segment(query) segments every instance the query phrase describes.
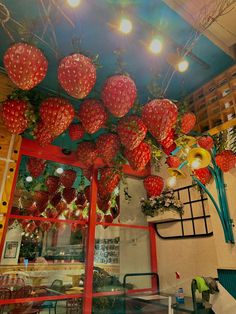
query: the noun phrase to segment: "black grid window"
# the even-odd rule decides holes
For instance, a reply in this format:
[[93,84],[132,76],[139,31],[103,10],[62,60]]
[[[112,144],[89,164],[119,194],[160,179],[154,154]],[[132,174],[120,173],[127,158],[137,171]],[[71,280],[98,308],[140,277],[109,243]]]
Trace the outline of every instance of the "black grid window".
[[210,220],[210,216],[208,212],[207,200],[208,200],[206,196],[201,189],[196,188],[196,185],[190,185],[174,190],[175,196],[183,202],[184,206],[184,213],[179,219],[164,221],[156,222],[155,225],[157,234],[160,238],[165,239],[193,238],[194,237],[208,237],[213,235],[212,227]]

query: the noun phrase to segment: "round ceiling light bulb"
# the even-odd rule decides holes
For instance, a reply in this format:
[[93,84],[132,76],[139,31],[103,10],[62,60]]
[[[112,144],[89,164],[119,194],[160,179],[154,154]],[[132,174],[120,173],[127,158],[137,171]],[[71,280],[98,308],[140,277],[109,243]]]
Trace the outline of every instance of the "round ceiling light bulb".
[[67,0],[67,1],[69,5],[70,6],[74,8],[78,6],[79,5],[80,5],[81,0]]
[[132,28],[132,24],[130,20],[125,18],[122,18],[119,26],[119,29],[122,33],[127,34],[131,32]]
[[177,67],[179,72],[181,72],[181,73],[186,71],[187,70],[189,66],[189,62],[187,60],[183,59],[178,63]]
[[193,161],[191,164],[192,169],[199,169],[201,166],[201,160],[198,158],[197,158],[194,160]]
[[162,48],[162,43],[159,39],[155,38],[157,39],[153,39],[150,44],[149,47],[150,51],[155,54],[159,54],[161,52]]
[[60,167],[56,169],[56,173],[61,174],[64,172],[63,168],[60,168]]
[[168,178],[167,181],[167,185],[170,187],[174,187],[176,184],[177,180],[176,176],[172,176]]
[[30,183],[30,182],[34,181],[33,180],[32,176],[27,176],[26,179],[26,181]]

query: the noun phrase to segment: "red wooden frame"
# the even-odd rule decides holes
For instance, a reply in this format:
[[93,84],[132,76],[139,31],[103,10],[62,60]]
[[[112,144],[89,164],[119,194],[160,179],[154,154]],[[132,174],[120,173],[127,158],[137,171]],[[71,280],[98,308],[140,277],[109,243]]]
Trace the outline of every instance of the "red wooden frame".
[[[92,179],[90,193],[91,193],[90,212],[88,224],[87,246],[86,255],[84,293],[75,294],[71,295],[53,296],[35,297],[22,299],[8,300],[0,300],[0,304],[5,304],[22,303],[32,301],[36,301],[59,300],[77,298],[83,298],[83,313],[92,313],[92,298],[97,297],[117,295],[122,295],[123,291],[93,292],[93,271],[94,263],[95,231],[96,225],[100,225],[109,226],[142,229],[149,231],[151,263],[151,272],[157,272],[156,236],[153,224],[149,224],[148,226],[136,225],[132,225],[121,223],[112,223],[96,222],[96,209],[97,187],[97,176],[98,168],[103,166],[102,161],[98,160],[94,166],[92,172]],[[22,155],[26,155],[36,157],[55,162],[83,168],[85,167],[77,161],[75,152],[73,152],[69,155],[64,155],[60,147],[49,145],[46,149],[39,146],[35,141],[27,139],[23,139],[22,142],[14,178],[8,209],[6,216],[6,221],[4,226],[2,238],[0,246],[0,256],[2,256],[8,225],[9,218],[22,219],[27,219],[32,220],[32,216],[28,216],[10,215],[17,178]],[[124,165],[123,170],[128,176],[144,177],[150,174],[150,167],[140,172],[134,171],[129,165]],[[71,220],[62,220],[53,218],[33,217],[33,220],[45,220],[53,222],[64,222],[69,224],[73,223],[82,224],[87,224],[87,222]],[[156,291],[157,288],[155,280],[152,280],[152,288],[130,290],[128,293],[133,293],[147,291]]]

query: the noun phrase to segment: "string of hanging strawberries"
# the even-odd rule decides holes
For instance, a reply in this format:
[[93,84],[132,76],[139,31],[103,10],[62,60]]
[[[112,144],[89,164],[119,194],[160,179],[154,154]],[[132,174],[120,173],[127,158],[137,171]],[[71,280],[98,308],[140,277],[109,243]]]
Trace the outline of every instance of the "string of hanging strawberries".
[[[77,153],[77,158],[85,167],[87,172],[99,156],[104,161],[105,167],[100,170],[100,178],[98,184],[98,198],[105,201],[109,200],[110,195],[119,183],[121,178],[119,164],[128,162],[134,170],[143,170],[155,155],[157,150],[166,156],[166,162],[169,167],[177,168],[182,161],[180,157],[170,155],[176,148],[175,140],[179,137],[183,137],[193,129],[197,120],[193,113],[185,113],[182,117],[178,117],[178,107],[169,99],[153,99],[141,107],[140,114],[132,112],[137,96],[137,90],[134,80],[126,74],[114,75],[106,79],[101,91],[100,99],[86,98],[90,93],[96,82],[96,67],[91,59],[79,53],[75,53],[62,59],[59,63],[57,77],[61,86],[68,94],[76,99],[83,99],[77,113],[69,100],[61,97],[50,97],[42,100],[39,110],[39,118],[33,130],[34,137],[40,146],[44,147],[52,143],[54,139],[67,130],[72,140],[82,140],[85,134],[93,134],[105,127],[107,132],[101,135],[95,141],[82,141],[78,144]],[[9,77],[19,89],[26,91],[30,90],[36,86],[45,78],[48,68],[48,63],[44,55],[37,47],[24,43],[17,43],[8,48],[4,56],[4,66]],[[1,117],[5,126],[11,133],[20,134],[29,128],[33,115],[33,109],[26,100],[18,99],[8,99],[1,104]],[[144,179],[144,186],[149,197],[160,195],[164,187],[164,180],[160,176],[152,175]],[[216,163],[224,171],[228,171],[235,166],[236,158],[232,151],[226,150],[216,156]],[[203,184],[208,183],[211,176],[210,171],[206,168],[193,171]],[[214,144],[211,136],[201,136],[198,140],[198,145],[210,151]],[[109,132],[108,119],[109,115],[114,117],[117,122]],[[79,122],[75,124],[74,119],[75,117]]]

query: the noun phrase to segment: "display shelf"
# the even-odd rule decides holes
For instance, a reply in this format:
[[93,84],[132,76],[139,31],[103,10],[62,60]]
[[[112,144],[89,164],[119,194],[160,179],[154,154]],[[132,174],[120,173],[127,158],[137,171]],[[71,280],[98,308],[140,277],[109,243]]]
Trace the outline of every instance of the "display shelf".
[[197,90],[187,97],[187,101],[189,110],[195,113],[197,118],[197,124],[194,130],[200,132],[205,132],[209,130],[235,118],[236,112],[236,64],[227,70],[216,77]]

